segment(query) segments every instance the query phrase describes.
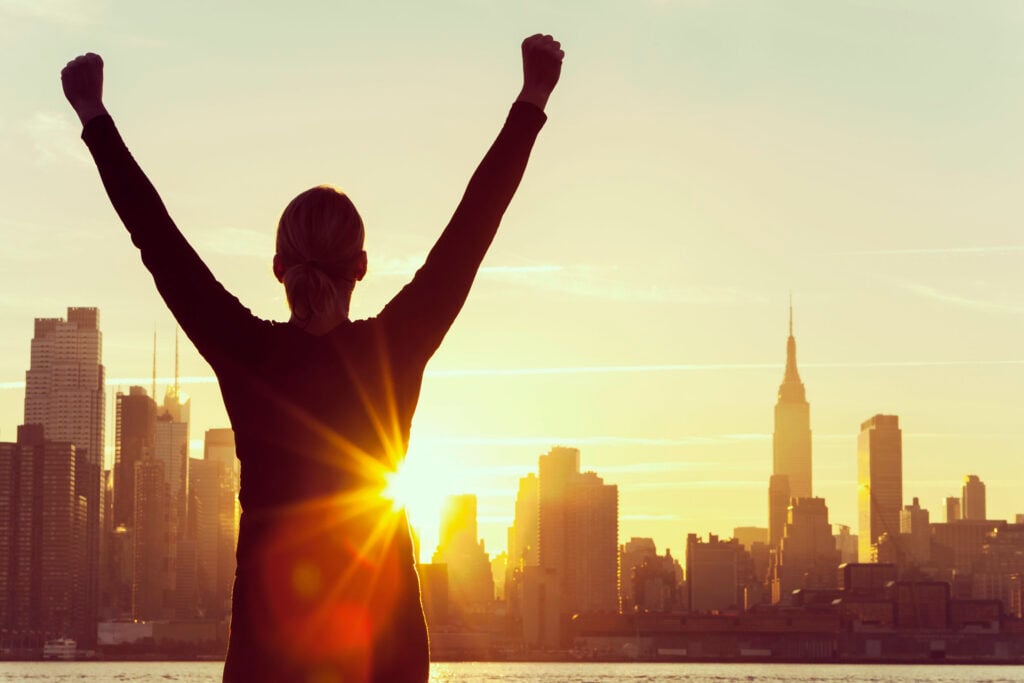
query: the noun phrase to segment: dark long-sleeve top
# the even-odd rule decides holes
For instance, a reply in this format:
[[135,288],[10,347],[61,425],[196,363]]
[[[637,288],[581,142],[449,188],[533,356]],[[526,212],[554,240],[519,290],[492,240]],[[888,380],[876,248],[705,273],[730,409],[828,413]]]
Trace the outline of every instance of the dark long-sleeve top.
[[292,324],[258,319],[219,283],[176,227],[157,193],[127,149],[109,115],[90,119],[82,133],[111,201],[174,317],[216,374],[234,433],[241,470],[242,519],[239,533],[231,637],[224,680],[303,680],[326,665],[354,680],[426,680],[427,646],[411,543],[403,515],[390,513],[378,495],[382,473],[395,467],[405,455],[424,368],[463,305],[480,264],[522,176],[545,114],[530,104],[516,102],[498,136],[476,170],[452,218],[414,278],[373,318],[344,322],[324,335],[313,335]]

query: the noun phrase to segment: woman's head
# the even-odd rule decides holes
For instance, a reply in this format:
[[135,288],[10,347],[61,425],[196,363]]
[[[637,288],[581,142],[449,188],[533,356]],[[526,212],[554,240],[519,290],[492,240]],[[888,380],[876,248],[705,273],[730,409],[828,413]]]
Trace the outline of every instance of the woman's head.
[[343,193],[329,186],[318,186],[301,193],[288,204],[279,221],[273,267],[275,275],[285,286],[287,298],[295,320],[305,323],[342,306],[346,315],[352,288],[366,273],[366,254],[363,250],[364,230],[361,218],[351,200]]

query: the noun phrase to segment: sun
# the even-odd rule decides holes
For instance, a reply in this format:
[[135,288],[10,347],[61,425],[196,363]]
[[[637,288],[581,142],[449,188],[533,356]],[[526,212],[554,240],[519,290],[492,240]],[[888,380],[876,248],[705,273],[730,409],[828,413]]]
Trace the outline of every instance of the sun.
[[382,495],[390,502],[394,510],[405,509],[412,525],[420,536],[423,543],[423,549],[429,554],[434,547],[428,543],[435,542],[441,514],[446,497],[453,494],[453,473],[447,463],[427,452],[416,452],[411,448],[409,453],[396,472],[384,474],[385,487]]

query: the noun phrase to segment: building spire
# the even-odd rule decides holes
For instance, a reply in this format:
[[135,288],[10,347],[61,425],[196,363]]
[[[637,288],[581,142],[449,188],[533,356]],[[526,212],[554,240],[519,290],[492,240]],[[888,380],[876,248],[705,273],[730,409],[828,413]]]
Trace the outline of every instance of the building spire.
[[793,312],[792,293],[792,289],[789,294],[789,336],[793,338]]
[[792,293],[790,293],[789,312],[789,336],[787,342],[787,353],[785,373],[783,383],[788,384],[794,383],[799,385],[801,382],[797,368],[796,357],[796,343],[793,334],[793,314]]

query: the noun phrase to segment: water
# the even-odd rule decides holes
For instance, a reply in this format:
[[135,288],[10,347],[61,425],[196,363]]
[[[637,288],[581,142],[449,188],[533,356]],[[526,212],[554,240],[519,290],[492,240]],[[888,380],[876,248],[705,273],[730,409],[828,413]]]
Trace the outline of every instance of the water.
[[[708,681],[715,683],[747,683],[752,681],[775,683],[794,681],[800,683],[941,683],[981,682],[988,683],[1024,683],[1024,666],[804,665],[782,664],[616,664],[594,663],[436,663],[432,665],[431,683],[483,683],[493,681],[560,683],[693,683]],[[186,683],[218,683],[223,665],[211,662],[0,662],[0,681],[21,681],[67,683],[75,682]]]

